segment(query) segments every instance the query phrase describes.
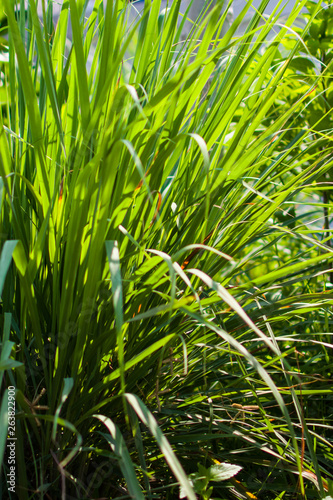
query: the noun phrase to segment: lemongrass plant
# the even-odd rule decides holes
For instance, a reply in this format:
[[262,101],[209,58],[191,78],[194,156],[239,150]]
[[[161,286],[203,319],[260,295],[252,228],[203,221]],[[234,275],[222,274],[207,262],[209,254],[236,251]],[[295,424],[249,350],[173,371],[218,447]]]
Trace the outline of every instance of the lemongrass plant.
[[[71,0],[63,3],[58,24],[53,24],[53,2],[41,3],[43,22],[38,18],[38,4],[31,0],[25,14],[25,3],[2,0],[2,14],[9,27],[1,64],[0,183],[0,224],[1,250],[0,285],[1,365],[2,387],[16,386],[16,491],[20,498],[190,498],[284,498],[325,498],[332,485],[330,418],[332,411],[330,336],[332,292],[327,287],[327,270],[333,259],[332,251],[322,237],[320,220],[308,227],[309,212],[321,204],[310,187],[332,168],[331,151],[315,147],[316,138],[299,118],[322,74],[313,80],[290,106],[284,97],[291,80],[288,69],[322,3],[318,4],[287,57],[280,57],[279,47],[301,13],[306,0],[298,1],[284,24],[279,22],[283,2],[278,2],[271,16],[263,16],[269,0],[263,0],[242,36],[236,30],[249,11],[249,2],[222,39],[214,39],[227,15],[220,0],[199,25],[195,23],[186,41],[181,39],[180,0],[175,0],[162,15],[159,0],[146,0],[142,14],[134,22],[126,0],[96,1],[90,17],[85,17],[87,2]],[[6,392],[1,407],[0,458],[3,464],[2,492],[6,492]],[[306,205],[304,211],[294,211],[298,203]],[[71,22],[72,42],[66,37]]]

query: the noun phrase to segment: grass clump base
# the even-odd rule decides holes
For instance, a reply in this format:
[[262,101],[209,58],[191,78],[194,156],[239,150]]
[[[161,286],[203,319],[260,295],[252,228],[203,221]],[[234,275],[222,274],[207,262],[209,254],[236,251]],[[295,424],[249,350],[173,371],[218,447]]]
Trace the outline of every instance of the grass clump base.
[[[281,24],[282,2],[278,3],[270,16],[264,16],[268,1],[263,1],[241,36],[237,30],[250,8],[249,3],[224,36],[220,35],[227,13],[220,0],[182,41],[178,0],[160,14],[160,1],[145,1],[143,12],[133,23],[126,1],[96,1],[89,17],[85,18],[86,1],[63,2],[58,24],[53,24],[53,2],[42,3],[42,24],[34,0],[25,11],[23,2],[2,1],[1,40],[0,85],[0,278],[1,388],[16,387],[16,491],[20,499],[163,498],[211,498],[328,499],[332,493],[332,323],[331,166],[332,35],[331,6],[324,3],[299,1]],[[14,498],[7,485],[7,390],[1,404],[0,460],[3,467],[1,492]],[[70,20],[73,42],[66,37]]]

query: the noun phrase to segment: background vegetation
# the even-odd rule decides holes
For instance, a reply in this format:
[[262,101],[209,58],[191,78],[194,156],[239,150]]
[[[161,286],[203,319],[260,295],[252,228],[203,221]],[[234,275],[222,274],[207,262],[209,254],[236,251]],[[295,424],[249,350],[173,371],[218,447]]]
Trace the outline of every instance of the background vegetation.
[[[333,494],[332,441],[332,246],[331,242],[332,138],[332,7],[324,2],[298,1],[287,20],[280,21],[282,2],[278,2],[271,16],[263,16],[269,0],[264,0],[242,36],[236,30],[250,8],[249,3],[224,36],[220,38],[222,1],[195,25],[187,40],[181,40],[182,25],[178,25],[180,0],[160,14],[160,0],[146,0],[142,17],[132,22],[126,0],[96,1],[91,15],[85,19],[86,1],[64,2],[57,26],[53,22],[53,2],[42,3],[43,23],[39,20],[35,0],[25,12],[24,2],[1,1],[0,121],[0,325],[1,347],[0,373],[2,386],[0,456],[3,471],[0,496],[13,498],[6,485],[7,386],[16,386],[17,492],[20,499],[162,498],[329,499]],[[72,42],[66,35],[71,22]]]

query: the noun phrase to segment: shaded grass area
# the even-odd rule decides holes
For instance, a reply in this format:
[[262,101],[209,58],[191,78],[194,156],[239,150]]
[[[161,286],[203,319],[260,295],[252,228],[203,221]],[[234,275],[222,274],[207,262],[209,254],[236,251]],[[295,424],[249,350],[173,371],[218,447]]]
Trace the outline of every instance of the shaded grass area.
[[[160,1],[146,1],[142,17],[130,24],[126,1],[96,2],[91,16],[85,20],[85,2],[71,0],[63,5],[58,24],[53,26],[52,1],[43,9],[43,24],[39,21],[36,2],[31,0],[26,16],[8,0],[2,2],[3,33],[8,33],[8,43],[2,39],[0,150],[0,277],[1,387],[16,386],[16,490],[20,498],[136,498],[208,498],[322,499],[332,494],[332,289],[330,278],[333,256],[330,240],[331,140],[331,7],[323,2],[309,3],[305,28],[294,27],[306,2],[301,0],[277,33],[275,29],[282,11],[281,1],[263,25],[264,0],[242,37],[235,35],[249,4],[222,38],[216,38],[225,19],[220,1],[192,31],[186,41],[180,41],[182,26],[177,27],[180,2],[175,0],[166,12],[160,13]],[[3,466],[1,493],[6,499],[8,464],[4,436],[0,440],[0,459]],[[1,436],[7,433],[7,392],[3,391],[1,407]],[[73,44],[66,39],[69,15],[73,34]],[[93,60],[86,69],[92,43],[97,39]]]

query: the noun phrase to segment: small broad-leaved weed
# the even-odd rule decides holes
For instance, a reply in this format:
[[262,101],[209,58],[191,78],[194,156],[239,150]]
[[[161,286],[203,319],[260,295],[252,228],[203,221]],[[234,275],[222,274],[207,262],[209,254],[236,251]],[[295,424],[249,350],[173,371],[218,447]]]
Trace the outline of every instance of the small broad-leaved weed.
[[[213,487],[208,485],[211,482],[219,482],[227,480],[236,475],[243,467],[233,464],[227,463],[217,463],[207,468],[200,464],[198,464],[198,472],[190,474],[189,478],[191,483],[194,488],[195,492],[199,495],[202,500],[210,500],[211,496],[213,492]],[[187,496],[181,487],[179,497],[181,499]]]

